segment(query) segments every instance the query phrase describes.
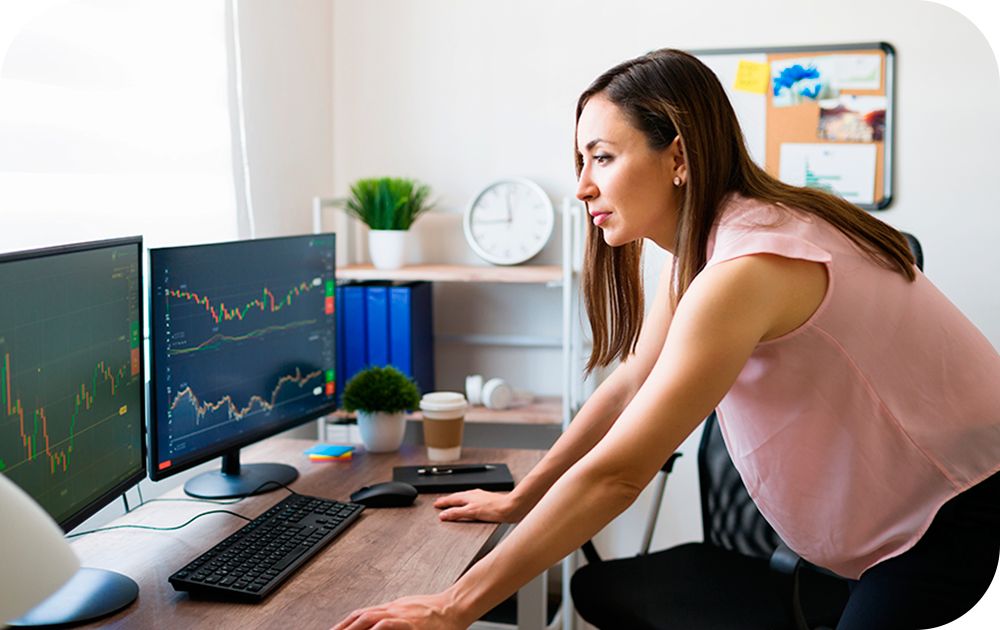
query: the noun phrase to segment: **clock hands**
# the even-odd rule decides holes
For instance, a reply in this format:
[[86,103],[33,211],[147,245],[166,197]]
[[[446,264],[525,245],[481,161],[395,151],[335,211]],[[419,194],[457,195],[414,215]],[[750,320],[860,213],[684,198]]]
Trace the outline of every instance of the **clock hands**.
[[500,224],[511,224],[513,219],[511,201],[511,192],[509,188],[504,188],[504,193],[503,197],[504,203],[504,212],[505,218],[493,219],[478,219],[475,221],[477,225]]

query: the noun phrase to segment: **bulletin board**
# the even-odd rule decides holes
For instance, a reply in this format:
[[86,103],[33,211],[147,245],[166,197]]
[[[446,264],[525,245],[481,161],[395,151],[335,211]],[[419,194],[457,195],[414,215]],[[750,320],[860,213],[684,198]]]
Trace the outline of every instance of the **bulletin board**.
[[736,111],[752,157],[772,175],[789,184],[826,189],[867,210],[885,209],[892,201],[892,164],[895,54],[892,46],[884,42],[840,45],[691,51],[718,75]]

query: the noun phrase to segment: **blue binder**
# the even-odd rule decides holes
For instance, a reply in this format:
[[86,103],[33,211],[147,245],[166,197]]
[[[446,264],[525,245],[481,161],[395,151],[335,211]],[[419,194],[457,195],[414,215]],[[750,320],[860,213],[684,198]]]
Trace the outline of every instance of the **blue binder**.
[[414,380],[422,393],[435,390],[434,367],[432,300],[431,284],[427,282],[412,282],[408,283],[397,283],[389,288],[389,362]]
[[336,381],[336,399],[339,407],[341,403],[343,391],[346,380],[346,353],[345,316],[344,286],[336,286],[335,295],[336,344],[335,348],[336,370],[335,383]]
[[365,286],[358,284],[350,284],[343,287],[344,305],[343,311],[344,319],[344,338],[343,351],[345,356],[344,375],[345,384],[355,374],[367,365],[366,346],[366,333]]
[[390,364],[389,346],[390,342],[389,311],[389,286],[370,284],[365,286],[365,291],[367,323],[367,365],[384,366]]

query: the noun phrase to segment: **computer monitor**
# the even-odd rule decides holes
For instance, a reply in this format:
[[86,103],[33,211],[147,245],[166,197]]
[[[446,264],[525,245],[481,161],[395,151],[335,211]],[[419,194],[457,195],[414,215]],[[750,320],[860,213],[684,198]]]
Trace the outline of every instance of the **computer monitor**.
[[[142,239],[129,238],[0,255],[0,471],[38,502],[65,531],[70,531],[146,476],[144,441],[144,374],[141,330],[142,314]],[[107,571],[83,568],[59,591],[14,625],[83,622],[121,609],[136,598],[139,587],[128,577]]]
[[335,410],[335,235],[321,234],[150,250],[150,337],[151,341],[150,478],[159,480],[219,456],[223,467],[189,479],[184,488],[189,495],[205,498],[228,498],[275,490],[297,478],[299,472],[292,466],[274,463],[240,464],[240,448]]

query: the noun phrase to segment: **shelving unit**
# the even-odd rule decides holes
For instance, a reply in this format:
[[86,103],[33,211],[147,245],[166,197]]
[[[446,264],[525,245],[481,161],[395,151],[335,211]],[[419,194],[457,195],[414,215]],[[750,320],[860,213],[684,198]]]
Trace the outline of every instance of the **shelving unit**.
[[[338,266],[337,279],[358,280],[421,281],[456,283],[489,283],[539,285],[561,289],[562,336],[553,343],[534,337],[520,337],[489,335],[453,336],[439,342],[518,347],[562,347],[562,393],[558,396],[536,397],[532,404],[499,411],[475,406],[467,412],[468,429],[483,427],[487,431],[501,430],[516,431],[531,430],[556,436],[567,428],[572,417],[582,403],[583,384],[573,367],[580,365],[583,348],[582,331],[572,323],[579,321],[578,281],[582,267],[583,207],[569,199],[564,199],[560,208],[562,216],[562,265],[521,265],[508,267],[472,265],[430,264],[410,265],[394,271],[377,270],[372,265],[351,263]],[[556,623],[563,628],[573,628],[574,613],[569,592],[570,577],[576,566],[575,554],[561,562],[562,592],[561,615]],[[359,243],[358,229],[342,216],[335,223],[335,231],[342,235],[337,245],[350,252],[350,243]],[[335,206],[331,199],[315,198],[313,202],[313,232],[320,233],[323,227],[323,209]],[[527,615],[523,628],[546,628],[546,620]],[[349,421],[350,414],[341,412],[329,418],[334,423]],[[416,428],[420,413],[409,415],[410,428]],[[327,419],[320,419],[320,436],[324,435]],[[545,572],[537,579],[542,581],[541,592],[545,591]]]
[[[560,209],[563,218],[561,235],[563,255],[561,265],[527,265],[505,266],[446,264],[412,264],[395,270],[379,270],[368,264],[350,263],[338,266],[337,273],[338,280],[428,281],[438,283],[482,283],[539,285],[560,289],[562,293],[562,337],[551,340],[534,337],[486,335],[448,336],[447,343],[485,344],[499,346],[559,346],[562,350],[563,391],[560,396],[539,397],[533,404],[504,410],[491,410],[481,407],[472,408],[466,417],[469,422],[518,425],[550,425],[564,431],[580,403],[581,382],[573,374],[572,366],[577,364],[583,348],[579,330],[570,324],[578,316],[577,299],[577,282],[581,267],[581,255],[578,235],[582,233],[582,208],[566,199]],[[340,212],[335,231],[344,235],[338,241],[338,246],[350,250],[350,243],[359,242],[358,226]],[[323,230],[323,209],[335,207],[332,199],[313,198],[313,227],[316,234]],[[329,418],[336,423],[350,421],[352,414],[339,413]]]

